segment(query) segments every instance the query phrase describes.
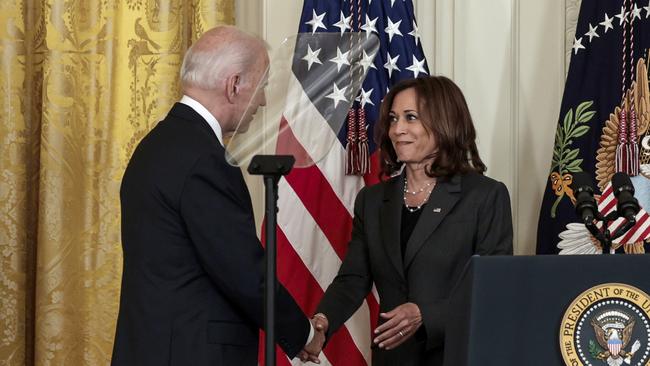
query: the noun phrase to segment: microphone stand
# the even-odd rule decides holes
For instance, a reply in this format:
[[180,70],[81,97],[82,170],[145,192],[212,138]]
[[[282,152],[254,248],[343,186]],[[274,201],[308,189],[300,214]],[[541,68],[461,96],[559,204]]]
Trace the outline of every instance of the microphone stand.
[[[592,235],[601,243],[603,250],[603,254],[610,254],[613,240],[621,236],[637,224],[635,216],[628,220],[624,225],[620,227],[612,234],[610,232],[608,228],[609,223],[617,219],[622,216],[615,210],[604,216],[597,211],[593,220],[585,220],[585,225]],[[595,223],[599,221],[602,222],[602,230],[599,229]]]
[[270,366],[275,366],[276,357],[275,346],[275,296],[277,287],[276,262],[277,251],[276,248],[276,237],[277,231],[276,227],[277,219],[278,182],[281,176],[287,175],[291,170],[295,162],[295,157],[288,155],[255,155],[252,159],[247,170],[252,175],[263,175],[265,187],[265,204],[266,212],[264,233],[265,233],[266,266],[265,273],[265,365]]

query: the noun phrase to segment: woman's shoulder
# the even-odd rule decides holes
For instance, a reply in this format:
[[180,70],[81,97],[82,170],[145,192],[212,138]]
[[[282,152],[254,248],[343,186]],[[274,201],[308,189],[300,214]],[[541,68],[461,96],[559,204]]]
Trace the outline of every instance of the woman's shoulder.
[[363,192],[364,194],[374,196],[379,195],[383,195],[387,190],[391,190],[400,184],[400,179],[403,179],[401,175],[399,175],[386,179],[374,184],[364,186],[360,192]]
[[396,176],[379,182],[374,184],[364,186],[357,194],[357,201],[368,202],[382,202],[384,198],[390,195],[397,189],[401,189],[400,182],[401,176]]
[[504,183],[492,178],[478,173],[473,172],[462,175],[461,185],[463,190],[482,192],[482,193],[505,189],[507,192],[507,188]]

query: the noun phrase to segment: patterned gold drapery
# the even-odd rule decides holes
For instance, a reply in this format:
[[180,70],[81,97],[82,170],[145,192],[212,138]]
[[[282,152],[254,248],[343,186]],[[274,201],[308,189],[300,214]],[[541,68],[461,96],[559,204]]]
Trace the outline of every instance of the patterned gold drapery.
[[120,241],[119,186],[123,171],[135,146],[179,96],[178,72],[184,51],[202,32],[216,24],[234,24],[234,0],[44,0],[0,1],[0,249],[0,365],[105,365],[110,361],[118,306],[122,265]]

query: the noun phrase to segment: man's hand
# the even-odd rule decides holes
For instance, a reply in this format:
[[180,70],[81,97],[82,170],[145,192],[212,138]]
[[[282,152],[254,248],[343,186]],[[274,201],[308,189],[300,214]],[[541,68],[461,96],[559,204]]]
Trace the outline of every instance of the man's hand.
[[381,348],[389,350],[394,348],[401,344],[413,335],[422,324],[422,317],[418,306],[413,303],[405,303],[386,313],[381,313],[380,317],[387,320],[376,329],[374,342]]
[[310,320],[315,331],[313,339],[298,355],[298,356],[302,362],[312,362],[317,364],[321,363],[318,357],[322,349],[325,342],[325,334],[328,328],[328,321],[324,314],[317,314]]
[[327,317],[322,313],[317,313],[312,317],[312,321],[314,325],[315,330],[324,332],[325,333],[327,332],[329,325]]

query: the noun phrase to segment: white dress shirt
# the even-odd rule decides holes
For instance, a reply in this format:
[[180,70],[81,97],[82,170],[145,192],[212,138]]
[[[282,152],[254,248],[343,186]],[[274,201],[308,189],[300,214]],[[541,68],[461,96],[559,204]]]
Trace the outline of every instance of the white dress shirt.
[[188,106],[191,108],[204,118],[212,129],[217,137],[221,145],[223,146],[223,141],[222,130],[220,125],[215,117],[200,103],[187,95],[183,95],[183,96],[179,102]]

